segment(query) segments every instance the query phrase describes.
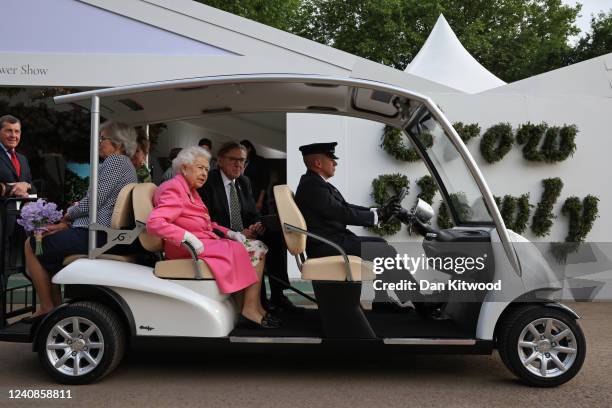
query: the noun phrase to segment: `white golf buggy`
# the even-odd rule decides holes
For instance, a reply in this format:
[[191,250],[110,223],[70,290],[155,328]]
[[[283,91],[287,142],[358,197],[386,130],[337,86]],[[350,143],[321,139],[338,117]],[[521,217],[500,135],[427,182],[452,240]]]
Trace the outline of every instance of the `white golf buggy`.
[[[316,348],[346,342],[413,352],[490,354],[496,347],[505,365],[525,383],[537,386],[556,386],[573,378],[582,367],[586,350],[585,338],[576,321],[580,316],[553,300],[562,285],[535,246],[505,226],[493,196],[468,149],[436,104],[425,96],[379,82],[308,75],[273,74],[207,77],[119,87],[56,97],[56,103],[80,104],[91,110],[91,171],[90,246],[88,255],[76,255],[65,258],[65,267],[53,277],[53,282],[64,286],[65,302],[32,327],[19,322],[0,331],[0,340],[31,342],[45,370],[61,383],[86,384],[104,377],[117,366],[128,348],[149,341],[164,342],[169,349],[182,339],[201,342],[203,348],[212,343],[243,344],[309,344]],[[121,192],[114,211],[111,229],[96,224],[99,115],[136,126],[185,119],[254,112],[316,113],[363,118],[401,129],[417,150],[434,179],[457,227],[437,231],[426,224],[434,212],[422,201],[413,210],[409,221],[424,230],[425,239],[420,246],[428,256],[462,256],[460,250],[445,254],[449,244],[459,243],[468,248],[481,248],[487,258],[486,267],[471,275],[463,274],[463,281],[502,282],[503,290],[485,290],[469,301],[448,292],[441,306],[442,317],[431,319],[412,312],[376,313],[361,306],[361,291],[375,276],[371,272],[371,264],[348,254],[332,243],[339,255],[309,260],[305,251],[306,238],[326,240],[309,232],[289,186],[277,185],[274,190],[282,232],[289,252],[294,255],[303,280],[312,282],[316,307],[284,317],[280,329],[250,330],[234,327],[239,313],[231,296],[220,293],[208,266],[194,255],[192,260],[163,260],[161,240],[146,233],[144,224],[152,208],[153,184],[127,185]],[[159,258],[154,265],[137,264],[134,257],[104,254],[113,245],[136,241]],[[109,243],[97,249],[96,231],[106,231]],[[424,133],[433,137],[433,145],[422,142]],[[452,278],[455,271],[442,271]]]

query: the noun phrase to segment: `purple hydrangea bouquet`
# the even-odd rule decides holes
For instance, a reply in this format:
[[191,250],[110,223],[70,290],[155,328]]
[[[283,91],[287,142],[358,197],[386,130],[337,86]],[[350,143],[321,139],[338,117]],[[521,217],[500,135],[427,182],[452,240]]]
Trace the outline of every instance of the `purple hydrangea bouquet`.
[[56,223],[61,220],[63,216],[62,211],[58,210],[56,204],[39,198],[36,202],[25,204],[19,213],[21,218],[16,221],[20,225],[29,233],[33,232],[36,240],[36,255],[42,255],[42,235],[46,230],[47,225]]

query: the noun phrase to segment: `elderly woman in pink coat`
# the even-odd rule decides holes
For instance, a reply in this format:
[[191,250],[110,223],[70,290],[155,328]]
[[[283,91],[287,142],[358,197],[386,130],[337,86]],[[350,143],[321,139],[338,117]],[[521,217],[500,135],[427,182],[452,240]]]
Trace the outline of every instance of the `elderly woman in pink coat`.
[[[265,253],[267,249],[263,243],[246,239],[244,235],[221,226],[211,220],[207,209],[196,190],[206,182],[209,168],[210,155],[205,149],[198,147],[191,147],[182,150],[172,163],[176,176],[160,185],[154,196],[154,208],[147,221],[147,231],[164,239],[164,251],[168,259],[190,258],[188,251],[181,246],[181,242],[187,242],[193,246],[201,259],[207,263],[213,274],[220,291],[224,293],[233,293],[244,292],[244,300],[239,321],[242,326],[254,328],[279,328],[280,321],[265,311],[260,302],[260,292]],[[219,232],[226,238],[220,238],[215,231]]]

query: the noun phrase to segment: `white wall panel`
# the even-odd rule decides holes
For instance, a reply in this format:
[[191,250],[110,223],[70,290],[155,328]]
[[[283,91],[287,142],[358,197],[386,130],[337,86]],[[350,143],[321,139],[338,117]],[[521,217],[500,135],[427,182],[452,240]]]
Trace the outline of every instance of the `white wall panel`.
[[237,55],[232,52],[179,35],[75,0],[3,0],[1,6],[3,18],[0,27],[0,52],[69,54],[73,53],[102,54],[136,54],[173,55]]

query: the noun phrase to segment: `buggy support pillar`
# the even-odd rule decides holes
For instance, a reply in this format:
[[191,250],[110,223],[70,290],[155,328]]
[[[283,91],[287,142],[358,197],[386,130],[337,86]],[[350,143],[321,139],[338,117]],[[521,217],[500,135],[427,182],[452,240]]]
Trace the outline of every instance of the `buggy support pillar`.
[[490,189],[474,159],[454,128],[450,122],[435,103],[431,99],[426,98],[425,102],[430,111],[438,119],[452,144],[454,145],[474,179],[482,195],[487,208],[491,215],[495,224],[496,228],[509,262],[517,275],[522,276],[521,266],[503,219]]
[[99,96],[94,94],[91,98],[90,152],[90,181],[89,194],[90,198],[89,205],[89,223],[90,221],[89,235],[88,257],[92,259],[96,258],[94,252],[97,246],[96,237],[97,231],[90,226],[97,222],[98,170],[98,153],[99,144],[98,140],[100,112],[99,111]]
[[[147,123],[144,127],[144,131],[147,141],[151,142],[150,141],[150,125],[148,124]],[[148,153],[145,157],[145,163],[148,168],[149,166],[149,155]],[[149,154],[150,152],[150,143],[149,145]]]

